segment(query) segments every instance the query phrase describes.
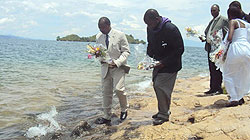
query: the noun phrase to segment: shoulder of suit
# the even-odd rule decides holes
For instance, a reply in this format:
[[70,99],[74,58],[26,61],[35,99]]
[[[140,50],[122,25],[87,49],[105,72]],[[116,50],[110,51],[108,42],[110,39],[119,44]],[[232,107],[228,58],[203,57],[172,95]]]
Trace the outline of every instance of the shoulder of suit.
[[229,19],[224,16],[220,16],[220,18],[224,20],[228,20]]
[[100,32],[100,34],[99,32],[96,36],[96,39],[99,39],[100,37],[104,35],[104,34]]
[[116,34],[125,34],[123,32],[115,29],[112,29],[112,32]]
[[98,38],[103,34],[101,32],[97,34],[96,37],[97,38]]
[[112,29],[112,34],[109,34],[118,38],[125,36],[125,33],[122,32],[118,30],[114,29]]

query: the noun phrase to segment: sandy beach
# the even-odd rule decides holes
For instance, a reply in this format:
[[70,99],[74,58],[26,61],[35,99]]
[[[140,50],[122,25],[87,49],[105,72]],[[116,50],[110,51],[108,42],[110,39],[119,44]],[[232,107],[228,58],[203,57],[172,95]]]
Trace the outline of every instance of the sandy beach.
[[[249,107],[250,99],[249,95],[244,97],[246,103],[240,106],[234,107],[225,107],[228,98],[226,94],[210,96],[205,96],[203,92],[209,89],[209,77],[194,77],[189,79],[178,79],[172,96],[171,111],[170,121],[158,126],[153,126],[151,116],[157,112],[157,102],[152,87],[148,91],[152,96],[140,98],[141,97],[130,99],[130,109],[128,113],[128,118],[124,122],[120,122],[118,117],[120,113],[117,111],[112,119],[112,126],[96,125],[90,120],[83,120],[89,124],[91,128],[87,130],[82,130],[81,133],[76,139],[85,139],[98,140],[96,139],[125,140],[129,139],[132,140],[198,140],[202,139],[207,140],[250,140],[250,109]],[[118,104],[115,108],[119,109]]]

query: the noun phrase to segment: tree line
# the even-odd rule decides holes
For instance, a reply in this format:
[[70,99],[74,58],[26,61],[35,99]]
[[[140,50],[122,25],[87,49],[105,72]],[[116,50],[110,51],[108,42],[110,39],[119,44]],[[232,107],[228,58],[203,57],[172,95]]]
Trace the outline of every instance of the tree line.
[[[88,37],[79,37],[79,36],[75,34],[70,34],[72,35],[68,35],[64,37],[57,36],[56,40],[59,41],[71,41],[86,42],[95,42],[96,40],[96,35],[95,35]],[[136,39],[131,35],[128,35],[126,34],[127,39],[130,44],[145,44],[146,42],[142,40]]]

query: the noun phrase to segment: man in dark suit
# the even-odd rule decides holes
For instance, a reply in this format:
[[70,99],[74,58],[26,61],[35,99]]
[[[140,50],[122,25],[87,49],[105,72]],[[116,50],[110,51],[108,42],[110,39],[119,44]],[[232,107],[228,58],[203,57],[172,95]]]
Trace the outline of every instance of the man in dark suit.
[[169,120],[170,112],[171,95],[174,87],[178,71],[182,69],[182,55],[184,51],[184,46],[182,37],[178,28],[167,18],[160,16],[158,12],[154,9],[148,9],[144,15],[144,21],[147,26],[147,38],[148,42],[147,51],[147,55],[156,60],[159,61],[158,65],[154,67],[152,79],[153,79],[153,85],[156,95],[158,103],[158,113],[151,117],[154,118],[153,125],[160,125],[165,122]]
[[219,15],[220,9],[218,5],[216,4],[215,4],[211,6],[211,14],[213,17],[213,18],[209,23],[205,31],[206,40],[200,37],[200,39],[202,42],[206,42],[205,46],[205,50],[207,51],[208,56],[208,60],[210,75],[210,89],[204,93],[209,95],[218,94],[224,93],[221,87],[222,81],[222,74],[220,70],[216,70],[217,66],[216,68],[215,63],[210,60],[209,55],[213,50],[213,49],[211,46],[211,40],[209,37],[211,34],[218,30],[222,29],[223,33],[223,39],[225,35],[227,30],[228,30],[228,22],[227,18],[223,17],[224,16]]

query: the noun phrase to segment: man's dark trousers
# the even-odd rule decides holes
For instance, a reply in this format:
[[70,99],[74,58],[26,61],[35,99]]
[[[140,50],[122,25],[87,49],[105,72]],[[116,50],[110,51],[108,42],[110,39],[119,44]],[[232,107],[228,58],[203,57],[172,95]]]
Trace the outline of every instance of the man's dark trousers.
[[214,62],[211,61],[209,57],[209,52],[208,55],[208,60],[210,75],[210,90],[214,91],[218,91],[221,90],[222,78],[222,73],[219,69],[217,70],[216,71],[217,68]]

